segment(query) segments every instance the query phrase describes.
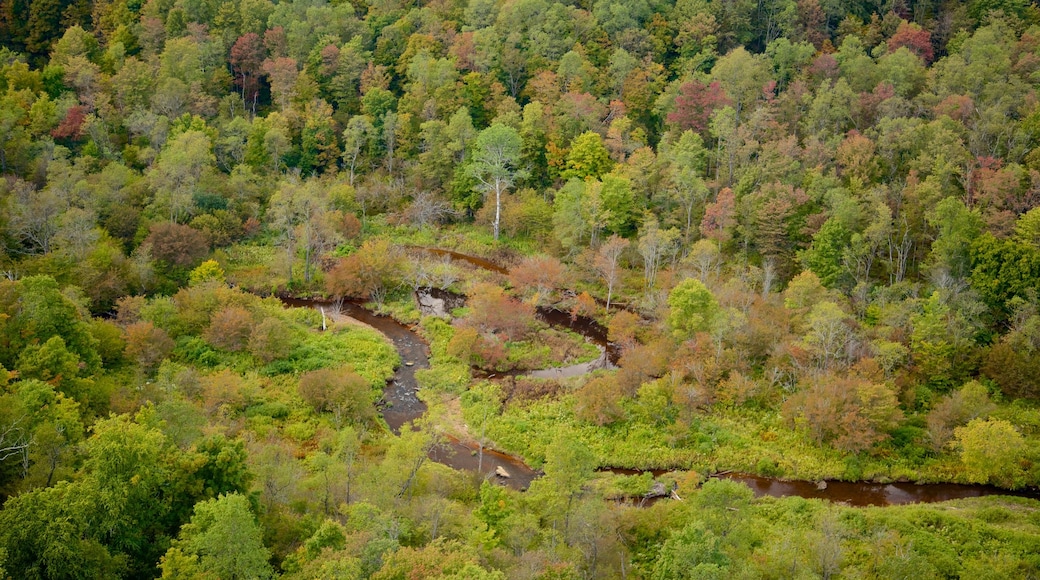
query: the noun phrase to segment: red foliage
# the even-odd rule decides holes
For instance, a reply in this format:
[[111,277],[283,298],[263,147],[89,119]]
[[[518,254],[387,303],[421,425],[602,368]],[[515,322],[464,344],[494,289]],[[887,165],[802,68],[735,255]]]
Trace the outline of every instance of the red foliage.
[[269,52],[272,58],[277,57],[282,57],[287,55],[287,38],[282,26],[277,26],[264,32],[263,44]]
[[155,260],[175,266],[186,268],[196,267],[208,253],[209,249],[205,236],[199,231],[187,226],[170,222],[162,222],[152,226],[149,236],[143,242],[151,247],[151,255]]
[[261,225],[259,221],[256,217],[250,216],[243,224],[243,233],[244,237],[249,238],[255,235],[259,232]]
[[75,105],[69,109],[66,115],[59,125],[51,132],[51,136],[57,139],[76,139],[80,137],[82,133],[82,126],[86,116],[86,107],[79,105]]
[[1011,232],[1017,216],[1035,206],[1037,202],[1035,193],[1028,191],[1019,173],[1012,168],[1005,168],[1001,159],[990,157],[979,157],[977,161],[978,166],[971,174],[971,188],[969,198],[969,206],[978,207],[981,211],[990,231],[1000,237],[1007,235]]
[[530,330],[534,321],[534,308],[530,305],[516,301],[507,296],[501,288],[492,284],[482,283],[476,285],[471,291],[467,306],[470,311],[466,318],[466,322],[473,325],[483,333],[491,333],[503,335],[508,340],[519,340],[524,338]]
[[251,314],[246,309],[236,306],[229,306],[214,314],[209,326],[204,335],[207,342],[219,348],[231,351],[240,351],[246,346],[252,331],[253,322]]
[[617,383],[621,393],[625,396],[634,396],[641,385],[648,381],[665,375],[672,359],[675,346],[673,341],[668,338],[662,338],[654,341],[647,345],[638,344],[629,349],[624,353],[619,361],[620,369],[617,374]]
[[963,95],[950,95],[933,108],[936,116],[947,115],[952,119],[957,121],[964,122],[971,116],[974,110],[974,103],[970,96]]
[[136,322],[126,327],[126,342],[125,353],[127,357],[138,362],[144,371],[150,371],[158,366],[172,351],[175,345],[173,341],[163,329],[156,327],[150,322]]
[[816,57],[809,67],[809,73],[812,78],[818,82],[824,79],[834,79],[838,77],[840,72],[836,58],[830,54],[821,54]]
[[719,193],[715,202],[707,205],[700,227],[700,232],[706,237],[721,242],[727,240],[729,236],[728,230],[735,222],[735,194],[730,188],[724,188]]
[[535,295],[537,301],[553,292],[554,289],[563,285],[566,271],[564,265],[556,258],[549,256],[532,256],[526,258],[518,265],[511,270],[509,275],[511,283],[517,288],[523,290],[525,295]]
[[339,48],[333,44],[328,44],[321,50],[320,55],[321,60],[320,73],[325,76],[329,77],[336,73],[340,52]]
[[471,31],[467,31],[456,34],[449,49],[449,53],[456,58],[457,67],[463,71],[476,71],[477,67],[475,63],[476,47],[474,40],[474,33]]
[[912,52],[922,58],[926,63],[930,63],[933,59],[934,55],[933,48],[930,41],[930,33],[922,29],[918,24],[902,21],[893,35],[887,42],[889,51],[894,51],[901,47],[906,47]]
[[261,73],[261,65],[266,55],[266,51],[259,36],[254,33],[248,33],[238,38],[232,47],[230,53],[230,62],[235,75],[235,82],[242,90],[243,98],[251,100],[255,97],[258,90],[258,79]]
[[675,109],[665,117],[669,125],[678,131],[691,130],[698,132],[702,132],[707,129],[711,113],[716,109],[730,103],[720,84],[716,81],[706,85],[696,80],[683,84],[680,88],[680,93],[675,100]]

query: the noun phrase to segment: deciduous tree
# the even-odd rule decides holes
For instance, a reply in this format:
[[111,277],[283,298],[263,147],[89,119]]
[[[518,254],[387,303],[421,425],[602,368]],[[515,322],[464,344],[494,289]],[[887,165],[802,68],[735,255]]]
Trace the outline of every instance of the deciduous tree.
[[524,176],[525,172],[518,167],[521,155],[522,139],[516,130],[508,126],[496,123],[478,134],[473,145],[473,155],[470,167],[470,174],[478,181],[478,190],[487,195],[494,195],[495,205],[495,217],[493,223],[493,233],[496,241],[499,237],[501,218],[502,196],[515,184],[516,180]]

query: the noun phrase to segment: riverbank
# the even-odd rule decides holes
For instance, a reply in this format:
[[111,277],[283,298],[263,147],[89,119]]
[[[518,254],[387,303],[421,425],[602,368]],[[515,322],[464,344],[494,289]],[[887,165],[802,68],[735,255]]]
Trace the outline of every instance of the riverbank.
[[[878,505],[897,505],[920,502],[934,502],[989,495],[1010,495],[1040,499],[1040,493],[1033,490],[1016,492],[995,487],[944,482],[914,483],[907,481],[841,481],[824,475],[805,480],[770,477],[737,468],[738,472],[701,471],[748,485],[756,496],[817,498],[855,506]],[[419,396],[416,370],[431,369],[431,349],[415,331],[390,317],[376,314],[356,303],[293,299],[283,299],[287,305],[339,308],[339,312],[380,331],[394,344],[403,361],[384,391],[382,410],[386,422],[396,434],[404,424],[421,418],[428,408]],[[455,469],[474,471],[516,489],[526,489],[540,473],[516,455],[493,449],[488,442],[499,440],[494,429],[487,432],[483,444],[472,433],[463,416],[463,408],[455,403],[458,399],[446,396],[439,425],[448,427],[443,444],[436,446],[429,458]],[[628,477],[648,473],[656,478],[665,471],[643,463],[627,463],[627,469],[604,469],[602,471]],[[703,464],[703,458],[693,455],[686,459],[674,458],[673,467]],[[602,329],[586,321],[581,327],[590,333],[590,338],[603,338]],[[641,452],[644,462],[648,450],[644,447]],[[754,467],[763,467],[762,461],[756,461]],[[601,452],[601,457],[618,455]]]

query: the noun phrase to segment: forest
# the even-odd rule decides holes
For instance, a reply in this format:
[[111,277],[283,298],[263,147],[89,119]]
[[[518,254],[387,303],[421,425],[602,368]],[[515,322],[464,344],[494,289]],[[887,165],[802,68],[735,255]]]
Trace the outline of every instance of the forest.
[[[1040,93],[1040,5],[1021,0],[0,0],[0,578],[333,579],[1040,579]],[[809,492],[767,494],[753,482],[801,484]]]

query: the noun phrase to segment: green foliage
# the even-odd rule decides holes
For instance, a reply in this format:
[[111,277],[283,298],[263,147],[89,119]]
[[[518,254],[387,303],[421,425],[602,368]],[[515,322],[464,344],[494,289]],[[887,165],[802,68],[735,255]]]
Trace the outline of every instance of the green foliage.
[[372,330],[355,327],[349,327],[340,331],[322,333],[312,332],[305,333],[290,347],[284,358],[266,366],[265,371],[272,374],[297,373],[341,366],[352,368],[354,372],[365,378],[373,387],[381,387],[390,376],[399,362],[398,355],[382,336]]
[[668,320],[669,325],[676,337],[680,339],[692,338],[695,333],[711,331],[721,313],[719,303],[709,289],[700,280],[689,278],[673,288],[668,298],[668,303],[671,310]]
[[[269,2],[5,0],[0,10],[0,500],[0,578],[271,577],[276,569],[293,578],[504,577],[1025,578],[1039,575],[1040,533],[1032,499],[985,498],[944,505],[860,509],[795,498],[754,500],[740,485],[701,479],[708,472],[732,469],[785,478],[966,482],[1033,487],[1040,480],[1038,348],[1040,110],[1035,107],[1038,8],[1023,0],[893,4],[805,0],[514,2]],[[399,361],[392,345],[373,331],[351,326],[318,333],[319,314],[247,296],[319,290],[389,302],[381,311],[410,324],[420,319],[406,286],[440,285],[474,295],[461,316],[484,327],[423,320],[432,363],[415,373],[429,414],[398,438],[379,430],[372,402]],[[575,335],[531,326],[517,295],[603,319],[603,308],[582,291],[622,305],[609,330],[619,368],[554,382],[517,376],[473,386],[470,365],[527,369],[589,360],[599,353]],[[523,455],[546,472],[525,496],[431,464],[440,431]],[[506,293],[500,275],[447,261],[418,272],[407,257],[415,246],[450,248],[532,268]],[[601,465],[697,469],[663,477],[684,498],[637,510],[599,497],[645,493],[652,477],[595,475]],[[533,285],[565,264],[570,280]]]
[[212,281],[220,283],[224,282],[225,274],[223,270],[215,260],[207,260],[190,272],[189,279],[190,284],[195,285]]
[[800,259],[803,265],[818,276],[822,284],[829,288],[839,287],[848,283],[848,277],[843,258],[851,240],[851,234],[839,219],[830,218],[813,237],[813,242],[811,247],[800,254]]
[[163,576],[173,576],[171,559],[181,555],[197,558],[197,566],[193,560],[191,565],[200,573],[210,574],[218,578],[238,579],[267,578],[272,577],[272,570],[268,562],[270,555],[261,540],[262,533],[250,508],[248,500],[240,494],[228,494],[196,504],[190,521],[182,527],[175,545],[167,555],[163,568]]
[[590,178],[598,179],[612,169],[613,164],[600,136],[593,132],[584,132],[572,141],[566,163],[566,169],[561,173],[561,177],[566,180],[573,178],[583,179]]
[[956,428],[954,432],[956,440],[961,449],[961,458],[970,480],[983,483],[990,482],[1009,487],[1017,487],[1020,483],[1022,475],[1020,463],[1026,447],[1025,440],[1011,424],[1004,420],[992,420],[974,419],[965,426]]
[[958,199],[950,197],[938,203],[928,218],[930,225],[937,230],[937,236],[932,245],[931,260],[935,267],[946,270],[950,274],[959,278],[966,277],[972,270],[971,249],[982,231],[983,222],[977,211],[971,211]]
[[998,240],[988,233],[974,239],[971,245],[971,267],[970,280],[973,287],[991,309],[1000,319],[1004,319],[1010,315],[1015,300],[1026,301],[1037,301],[1037,289],[1040,285],[1040,248],[1010,240]]

